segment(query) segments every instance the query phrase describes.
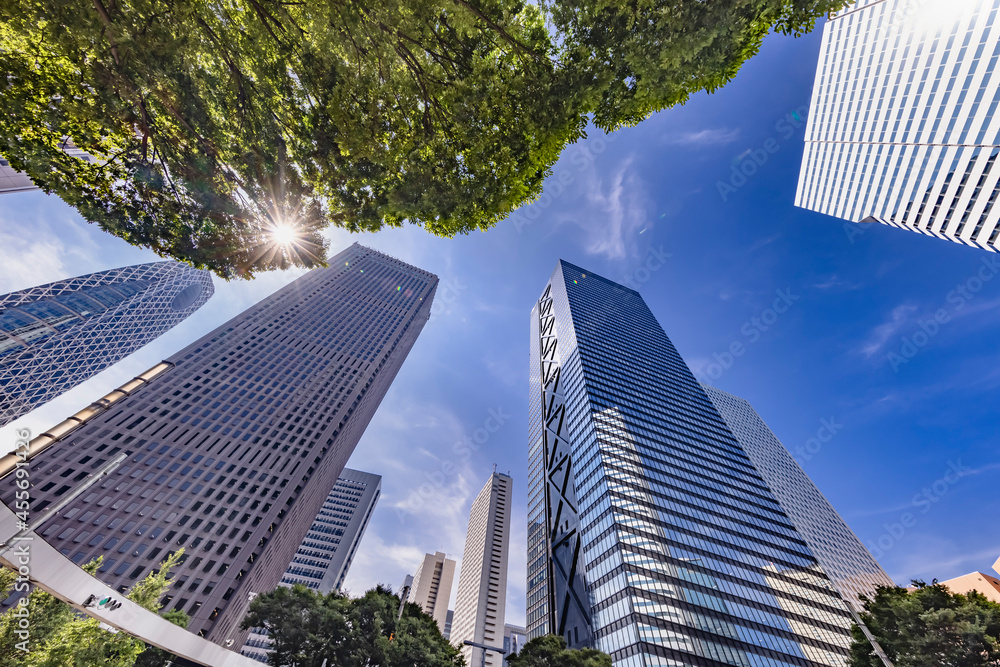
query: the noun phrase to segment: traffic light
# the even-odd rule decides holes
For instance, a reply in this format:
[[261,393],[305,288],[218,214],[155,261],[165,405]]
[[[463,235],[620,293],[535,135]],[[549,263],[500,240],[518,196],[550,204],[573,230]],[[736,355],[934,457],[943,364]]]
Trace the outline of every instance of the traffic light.
[[104,596],[99,598],[97,595],[91,594],[84,602],[82,606],[85,608],[90,607],[98,607],[110,611],[116,610],[122,606],[122,603],[110,596]]

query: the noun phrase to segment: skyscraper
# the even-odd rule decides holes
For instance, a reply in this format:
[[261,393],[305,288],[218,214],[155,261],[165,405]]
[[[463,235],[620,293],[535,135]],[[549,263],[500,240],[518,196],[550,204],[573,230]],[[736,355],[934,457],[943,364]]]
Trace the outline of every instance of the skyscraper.
[[893,582],[796,461],[746,400],[703,384],[705,391],[777,499],[823,569],[845,600],[861,611],[860,594],[872,598],[878,586],[894,586]]
[[[6,159],[0,158],[0,194],[7,193],[37,190],[38,188],[25,173],[15,170]],[[62,150],[69,155],[91,162],[95,161],[94,157],[75,146],[72,141],[65,138]]]
[[992,0],[914,2],[910,0],[860,0],[832,17],[825,25],[806,132],[804,153],[795,200],[796,206],[857,222],[876,222],[995,251],[1000,237],[1000,208],[995,205],[1000,189],[1000,169],[996,164],[1000,149],[1000,117],[995,113],[1000,99],[1000,80],[994,75],[1000,51],[1000,30],[995,23],[996,5]]
[[[301,584],[322,594],[341,589],[380,494],[381,476],[374,474],[345,468],[327,497],[281,579],[280,585],[287,586]],[[241,653],[266,663],[271,640],[262,628],[252,628]]]
[[505,651],[503,662],[504,667],[508,666],[508,661],[511,656],[518,654],[527,640],[527,636],[525,628],[509,624],[505,624],[504,629],[504,639],[503,648]]
[[0,193],[10,193],[15,192],[30,191],[38,189],[37,187],[25,173],[19,172],[9,165],[9,163],[6,159],[0,158]]
[[[464,641],[469,640],[482,644],[503,648],[510,527],[512,478],[507,475],[494,472],[472,504],[468,529],[461,567],[453,625],[450,641],[461,648],[468,665],[482,665],[484,650],[463,645]],[[503,662],[501,654],[486,650],[485,664],[491,667],[500,667]]]
[[451,633],[453,622],[454,614],[454,610],[448,610],[446,617],[445,625],[442,631],[442,635],[446,640],[450,640]]
[[341,588],[373,512],[381,491],[381,476],[374,474],[345,468],[330,492],[281,580],[282,584],[291,585],[299,583],[324,594]]
[[561,260],[531,314],[530,362],[527,629],[531,638],[550,632],[563,635],[571,646],[593,646],[610,654],[616,666],[681,665],[843,665],[850,641],[850,613],[808,545],[637,292]]
[[427,554],[413,577],[407,601],[420,605],[424,612],[433,617],[442,633],[446,630],[447,624],[448,609],[453,583],[456,565],[455,561],[447,558],[441,551],[434,554]]
[[[427,319],[437,283],[437,276],[356,244],[329,259],[329,268],[314,269],[166,360],[149,382],[134,383],[109,407],[98,401],[84,424],[68,433],[57,428],[48,437],[55,443],[36,457],[33,469],[33,512],[53,503],[75,483],[122,450],[130,456],[105,483],[70,503],[41,529],[42,534],[79,564],[104,555],[98,577],[123,590],[166,554],[183,546],[186,552],[164,608],[185,610],[191,617],[189,629],[219,643],[241,646],[247,634],[238,628],[253,597],[276,587]],[[11,491],[2,496],[10,504]]]
[[79,384],[150,342],[200,308],[214,294],[210,273],[171,261],[165,261],[119,268],[55,282],[6,294],[0,297],[0,427]]

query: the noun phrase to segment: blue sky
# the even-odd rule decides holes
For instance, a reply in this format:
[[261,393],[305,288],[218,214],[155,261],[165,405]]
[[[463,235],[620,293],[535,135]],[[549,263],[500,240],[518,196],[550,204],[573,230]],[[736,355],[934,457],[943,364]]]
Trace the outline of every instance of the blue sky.
[[[1000,276],[990,253],[884,226],[862,227],[792,207],[805,127],[789,114],[808,106],[819,45],[819,31],[801,39],[773,37],[729,86],[606,138],[597,132],[565,152],[539,201],[487,233],[442,240],[414,228],[353,236],[336,229],[329,233],[333,252],[356,240],[437,273],[442,280],[431,319],[351,460],[352,467],[383,474],[383,497],[345,586],[356,594],[381,581],[397,587],[425,553],[440,550],[461,558],[469,506],[495,465],[514,476],[515,499],[506,621],[523,623],[529,311],[560,257],[614,280],[634,282],[694,373],[750,401],[851,526],[895,580],[946,578],[989,567],[1000,554],[1000,538],[988,522],[1000,513],[999,409]],[[157,258],[87,225],[62,201],[37,192],[0,197],[0,292]],[[264,275],[251,283],[220,283],[209,305],[144,349],[0,432],[0,442],[12,449],[14,425],[42,431],[298,276],[292,271]],[[467,460],[454,447],[484,424],[491,415],[501,414],[503,425]],[[730,180],[732,169],[755,153],[763,164],[744,182]],[[895,526],[908,511],[913,526]],[[735,342],[742,355],[726,357]],[[441,472],[450,460],[459,472]],[[770,312],[778,298],[786,309]]]

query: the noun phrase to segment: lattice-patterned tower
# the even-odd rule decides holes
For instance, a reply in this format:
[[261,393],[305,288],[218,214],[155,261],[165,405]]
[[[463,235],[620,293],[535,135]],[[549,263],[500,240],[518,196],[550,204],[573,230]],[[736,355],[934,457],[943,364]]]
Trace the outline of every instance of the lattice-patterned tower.
[[0,296],[0,427],[88,379],[150,342],[186,318],[204,304],[214,292],[210,273],[175,262],[165,261],[119,268],[50,283]]
[[591,645],[610,654],[616,667],[645,667],[651,665],[759,665],[842,666],[849,650],[851,613],[768,485],[637,292],[561,261],[531,315],[527,607],[528,637],[559,633],[573,646]]

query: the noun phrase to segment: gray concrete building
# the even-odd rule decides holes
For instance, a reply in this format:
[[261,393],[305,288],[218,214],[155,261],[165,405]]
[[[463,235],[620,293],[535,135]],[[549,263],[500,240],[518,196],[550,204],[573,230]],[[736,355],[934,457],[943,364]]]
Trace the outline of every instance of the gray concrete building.
[[[311,271],[167,359],[149,380],[133,384],[109,407],[98,401],[83,426],[51,434],[52,445],[37,456],[32,471],[34,513],[42,512],[82,478],[122,451],[129,457],[101,486],[73,501],[41,528],[41,534],[79,565],[101,555],[105,557],[98,577],[122,592],[172,551],[184,546],[184,560],[175,570],[175,583],[165,599],[165,609],[182,609],[192,617],[188,629],[224,645],[242,646],[248,632],[238,629],[253,596],[275,589],[429,316],[438,277],[389,256],[355,244],[329,259],[329,267]],[[1,496],[10,505],[13,488]]]
[[[290,587],[298,583],[324,595],[341,588],[368,525],[381,491],[381,476],[374,474],[345,468],[320,509],[281,580],[280,585]],[[267,663],[271,640],[264,628],[252,628],[241,654]]]

